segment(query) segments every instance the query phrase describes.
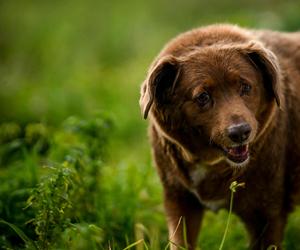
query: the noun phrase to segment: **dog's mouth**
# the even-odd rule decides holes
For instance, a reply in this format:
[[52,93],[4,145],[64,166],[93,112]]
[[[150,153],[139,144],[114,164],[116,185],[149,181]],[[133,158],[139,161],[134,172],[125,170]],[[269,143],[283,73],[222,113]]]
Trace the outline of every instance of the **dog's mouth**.
[[242,145],[231,147],[227,147],[223,148],[226,156],[229,161],[234,163],[236,164],[240,164],[244,163],[248,160],[250,155],[249,153],[249,149],[248,144],[244,144],[246,145]]

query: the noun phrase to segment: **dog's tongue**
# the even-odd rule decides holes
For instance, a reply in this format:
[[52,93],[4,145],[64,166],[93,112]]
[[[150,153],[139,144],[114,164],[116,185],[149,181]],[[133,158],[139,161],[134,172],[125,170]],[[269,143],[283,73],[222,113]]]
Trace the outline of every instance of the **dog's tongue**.
[[242,156],[247,154],[248,150],[248,145],[242,145],[244,146],[240,146],[229,148],[228,151],[229,154],[235,156]]

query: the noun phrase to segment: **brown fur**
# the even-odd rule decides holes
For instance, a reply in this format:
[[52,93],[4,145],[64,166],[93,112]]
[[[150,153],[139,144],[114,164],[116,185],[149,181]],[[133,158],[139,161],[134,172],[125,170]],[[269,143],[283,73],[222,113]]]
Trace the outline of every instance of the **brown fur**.
[[[155,162],[164,188],[164,201],[171,240],[180,245],[184,245],[182,231],[182,223],[176,228],[181,217],[185,219],[187,230],[188,249],[194,249],[204,210],[208,208],[214,209],[229,208],[230,191],[229,187],[232,181],[244,182],[246,186],[235,194],[233,210],[243,221],[249,233],[251,249],[265,249],[272,244],[281,249],[287,217],[296,204],[300,204],[300,61],[300,33],[285,33],[249,30],[230,25],[213,25],[207,27],[196,29],[180,35],[167,44],[150,67],[148,76],[142,86],[140,104],[145,119],[149,114],[150,122],[150,134]],[[226,131],[232,126],[243,122],[249,124],[251,131],[247,142],[249,146],[250,160],[241,164],[230,165],[222,148],[230,148],[233,144]],[[211,98],[205,106],[199,104],[199,94],[207,91]],[[244,94],[242,87],[244,82],[251,85],[250,93]]]

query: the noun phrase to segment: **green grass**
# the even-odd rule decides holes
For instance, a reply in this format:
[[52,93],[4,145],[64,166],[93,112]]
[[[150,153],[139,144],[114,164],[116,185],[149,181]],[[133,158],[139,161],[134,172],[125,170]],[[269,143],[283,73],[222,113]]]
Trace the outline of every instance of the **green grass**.
[[[295,1],[236,1],[232,0],[222,1],[141,1],[134,0],[124,1],[69,0],[63,1],[36,0],[20,1],[0,1],[0,219],[0,248],[7,249],[91,249],[123,249],[143,239],[140,243],[131,247],[138,250],[146,249],[161,250],[168,245],[167,231],[162,202],[162,189],[152,163],[146,128],[148,123],[142,119],[138,105],[139,87],[145,76],[149,65],[166,41],[185,30],[202,25],[218,22],[231,22],[251,27],[291,30],[299,29],[300,17],[300,4]],[[200,249],[219,249],[229,213],[222,211],[217,214],[206,213],[199,242]],[[238,250],[246,248],[247,242],[245,230],[239,219],[232,215],[223,249]],[[290,218],[286,232],[285,245],[288,250],[300,249],[298,237],[300,230],[300,211],[296,210]]]

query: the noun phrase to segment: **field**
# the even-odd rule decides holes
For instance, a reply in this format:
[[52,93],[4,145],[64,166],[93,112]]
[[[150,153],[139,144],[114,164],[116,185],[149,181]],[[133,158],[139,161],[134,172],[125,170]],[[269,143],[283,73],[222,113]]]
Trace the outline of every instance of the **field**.
[[[161,195],[162,190],[152,162],[147,136],[147,122],[142,119],[138,105],[139,87],[145,76],[149,65],[166,41],[183,31],[203,25],[219,22],[228,22],[250,27],[292,31],[300,28],[300,3],[296,1],[281,0],[239,1],[230,0],[144,1],[130,0],[126,1],[66,0],[0,1],[0,249],[105,249],[117,250],[126,248],[160,250],[169,246]],[[222,211],[217,214],[207,212],[199,241],[199,249],[219,249],[229,213]],[[232,250],[246,249],[247,239],[243,225],[233,216],[223,249]],[[290,216],[284,244],[287,250],[300,249],[300,209]]]

